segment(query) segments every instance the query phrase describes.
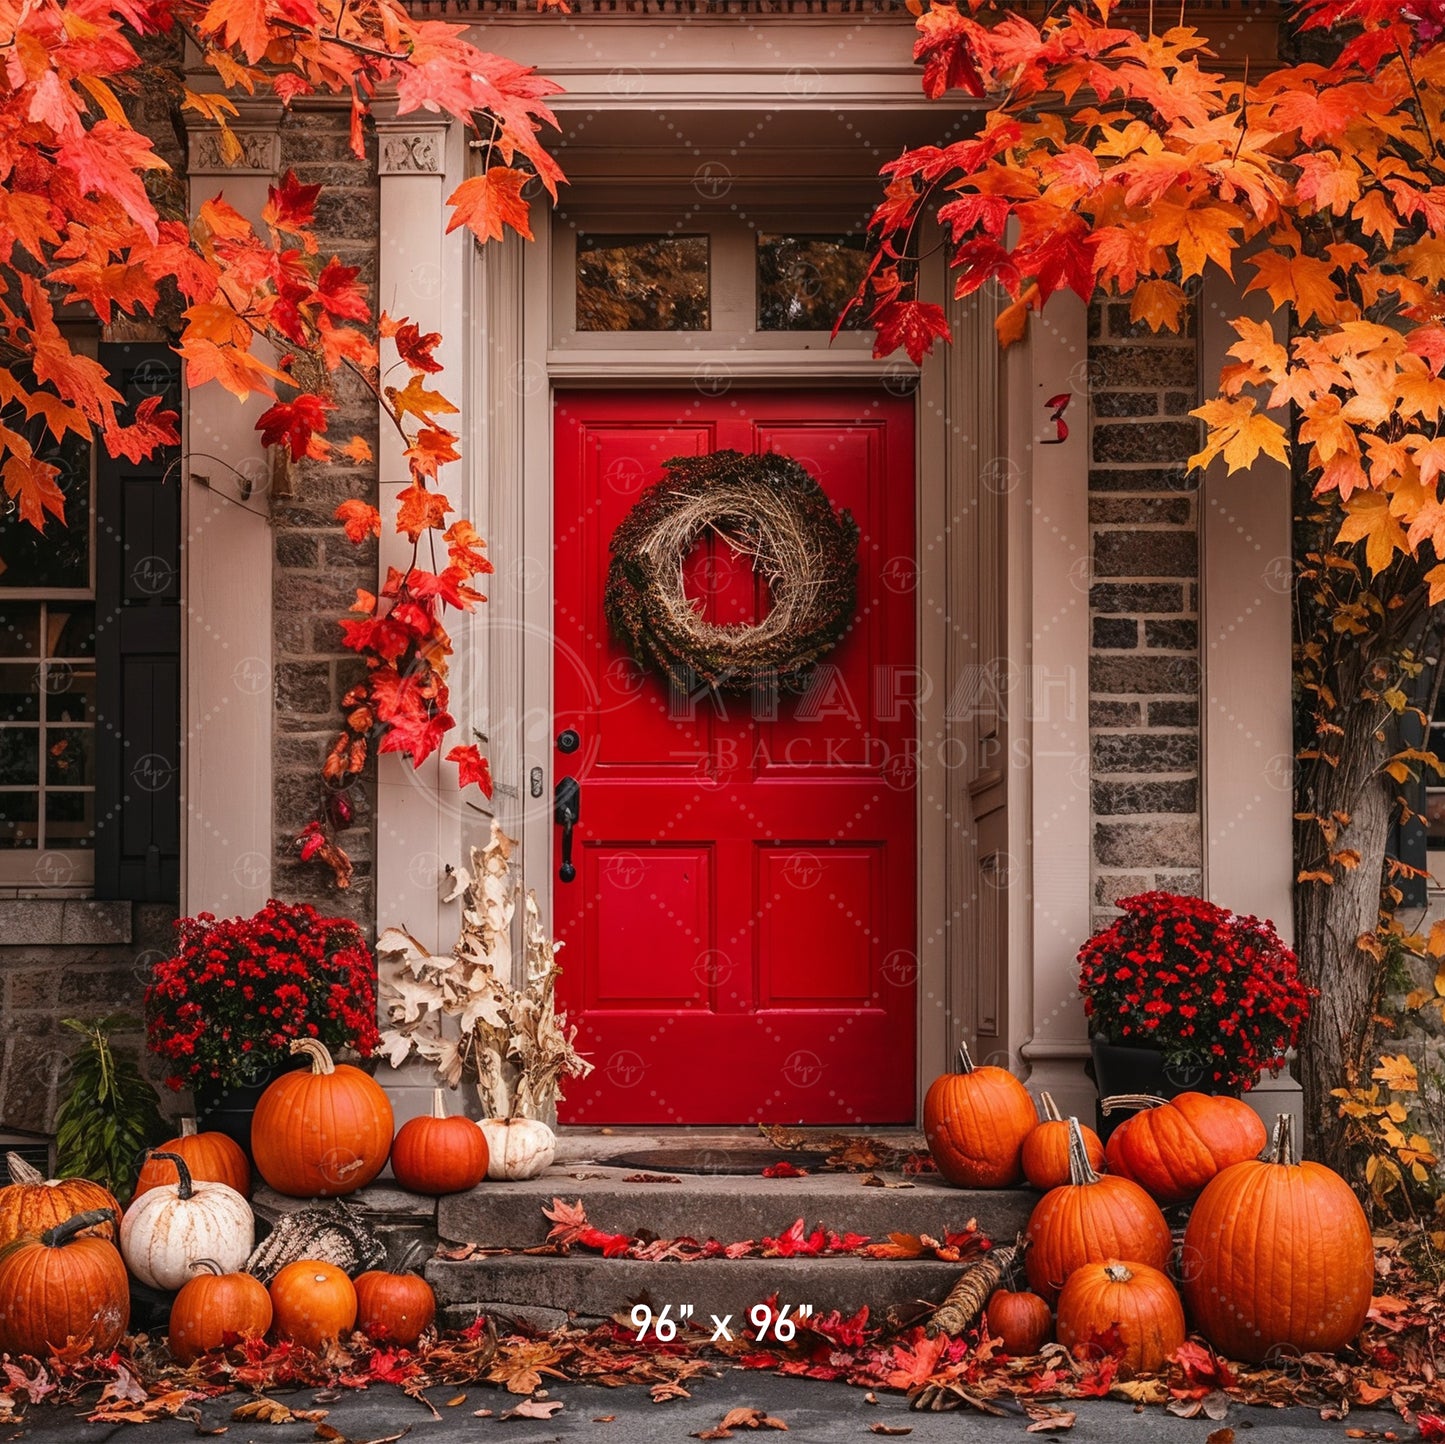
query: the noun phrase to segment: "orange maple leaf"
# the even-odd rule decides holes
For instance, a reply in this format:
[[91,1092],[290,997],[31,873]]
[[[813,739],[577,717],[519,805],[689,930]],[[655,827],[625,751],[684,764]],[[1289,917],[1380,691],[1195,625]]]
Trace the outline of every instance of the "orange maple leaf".
[[454,508],[444,495],[430,491],[415,482],[398,495],[397,527],[414,543],[426,529],[439,529],[445,526],[445,516]]
[[528,177],[525,172],[509,166],[490,166],[484,174],[464,180],[447,200],[454,209],[446,232],[464,225],[482,242],[502,238],[508,226],[528,241],[532,239],[528,204],[521,194]]

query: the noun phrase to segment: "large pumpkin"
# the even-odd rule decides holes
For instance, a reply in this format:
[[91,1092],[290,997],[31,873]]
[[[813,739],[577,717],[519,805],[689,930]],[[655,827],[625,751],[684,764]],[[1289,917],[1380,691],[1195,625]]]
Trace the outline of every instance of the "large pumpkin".
[[214,1260],[200,1259],[192,1278],[184,1284],[172,1304],[168,1328],[168,1342],[171,1354],[182,1364],[188,1364],[205,1352],[237,1341],[262,1338],[272,1324],[273,1311],[270,1295],[258,1279],[244,1272],[225,1272]]
[[193,1181],[185,1160],[179,1154],[161,1155],[177,1169],[178,1183],[154,1187],[134,1201],[121,1222],[120,1246],[127,1265],[140,1282],[169,1292],[180,1289],[191,1277],[195,1266],[202,1259],[214,1260],[225,1272],[237,1271],[249,1256],[254,1245],[254,1221],[248,1201],[228,1184]]
[[114,1240],[121,1207],[112,1194],[99,1184],[82,1178],[46,1179],[22,1157],[12,1152],[6,1155],[6,1166],[11,1183],[0,1189],[0,1248],[20,1237],[39,1234],[85,1211],[108,1211],[112,1216],[95,1227],[95,1233]]
[[1122,1347],[1121,1368],[1125,1374],[1157,1372],[1186,1339],[1184,1311],[1174,1285],[1162,1271],[1140,1263],[1112,1261],[1084,1264],[1071,1274],[1060,1295],[1057,1310],[1057,1335],[1059,1342],[1072,1350],[1078,1345],[1088,1345],[1098,1336],[1115,1328]]
[[393,1112],[384,1090],[364,1071],[346,1064],[335,1065],[326,1047],[315,1039],[301,1039],[291,1043],[291,1052],[308,1056],[311,1070],[285,1072],[269,1085],[256,1106],[252,1122],[252,1153],[257,1167],[268,1184],[282,1194],[297,1197],[330,1197],[351,1194],[373,1180],[386,1164],[393,1136]]
[[1023,1084],[1008,1071],[992,1066],[975,1067],[966,1046],[960,1045],[957,1071],[935,1078],[926,1095],[924,1105],[924,1132],[939,1172],[947,1181],[960,1187],[997,1188],[1016,1185],[1022,1178],[1021,1147],[1037,1118],[1034,1104]]
[[152,1153],[141,1166],[134,1193],[135,1198],[159,1185],[178,1183],[176,1167],[157,1154],[162,1153],[182,1156],[196,1182],[223,1182],[244,1196],[249,1196],[251,1184],[250,1164],[244,1152],[236,1142],[227,1135],[218,1131],[198,1132],[195,1118],[183,1117],[180,1135],[160,1145],[158,1153]]
[[557,1136],[546,1122],[524,1117],[504,1119],[484,1119],[477,1124],[487,1143],[489,1155],[487,1177],[494,1180],[521,1180],[540,1175],[554,1160]]
[[432,1288],[425,1279],[414,1273],[401,1272],[367,1271],[354,1280],[357,1299],[357,1327],[373,1340],[392,1342],[405,1347],[413,1345],[435,1318],[436,1302]]
[[1334,1353],[1352,1342],[1362,1328],[1370,1302],[1374,1277],[1374,1254],[1370,1228],[1359,1202],[1346,1182],[1323,1164],[1295,1161],[1292,1116],[1280,1114],[1269,1159],[1234,1163],[1208,1184],[1194,1206],[1184,1235],[1184,1292],[1195,1326],[1222,1354],[1249,1362],[1305,1352]]
[[1158,1202],[1167,1205],[1191,1201],[1219,1171],[1232,1164],[1258,1157],[1268,1142],[1264,1123],[1249,1105],[1236,1098],[1185,1092],[1168,1101],[1147,1095],[1119,1095],[1102,1100],[1105,1113],[1119,1107],[1141,1107],[1145,1109],[1124,1121],[1111,1135],[1105,1152],[1109,1169],[1141,1184]]
[[[1029,1184],[1043,1192],[1070,1182],[1069,1145],[1069,1129],[1050,1093],[1044,1091],[1039,1094],[1040,1119],[1024,1138],[1020,1156],[1023,1173]],[[1093,1129],[1080,1125],[1090,1164],[1097,1171],[1106,1161],[1104,1147]]]
[[129,1282],[124,1264],[113,1243],[88,1232],[105,1224],[116,1225],[116,1214],[110,1210],[88,1210],[35,1236],[19,1238],[0,1250],[0,1352],[39,1357],[83,1341],[94,1352],[109,1352],[125,1334],[130,1314]]
[[398,1132],[391,1148],[391,1165],[398,1184],[409,1191],[432,1196],[464,1191],[477,1185],[487,1175],[489,1152],[485,1136],[472,1120],[460,1116],[447,1118],[442,1088],[434,1089],[432,1115],[410,1119]]
[[1122,1259],[1141,1262],[1163,1271],[1173,1246],[1170,1229],[1158,1206],[1139,1185],[1121,1177],[1097,1174],[1089,1161],[1077,1119],[1069,1119],[1071,1182],[1048,1192],[1035,1206],[1027,1228],[1026,1274],[1033,1289],[1053,1303],[1073,1271],[1086,1263]]
[[355,1327],[358,1305],[357,1292],[351,1280],[343,1270],[330,1263],[313,1260],[300,1260],[287,1265],[279,1271],[270,1286],[275,1328],[279,1337],[292,1340],[315,1352],[321,1352],[327,1344],[347,1337]]

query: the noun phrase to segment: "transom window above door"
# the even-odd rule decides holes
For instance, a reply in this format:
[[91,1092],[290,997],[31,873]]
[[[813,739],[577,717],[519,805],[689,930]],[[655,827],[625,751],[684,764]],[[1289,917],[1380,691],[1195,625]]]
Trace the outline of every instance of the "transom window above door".
[[813,349],[825,347],[867,351],[870,341],[861,309],[850,314],[840,335],[830,343],[830,333],[867,270],[866,209],[783,213],[774,206],[724,216],[708,215],[681,203],[624,213],[580,207],[559,212],[554,221],[553,347],[571,349]]

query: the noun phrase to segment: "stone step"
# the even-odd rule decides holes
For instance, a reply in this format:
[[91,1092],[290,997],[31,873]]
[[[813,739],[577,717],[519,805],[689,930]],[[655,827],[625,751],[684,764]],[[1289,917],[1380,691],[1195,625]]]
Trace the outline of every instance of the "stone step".
[[861,1174],[838,1173],[771,1179],[755,1176],[681,1175],[678,1182],[628,1182],[625,1169],[553,1168],[538,1178],[512,1182],[488,1182],[468,1192],[439,1199],[436,1228],[443,1242],[524,1249],[544,1242],[550,1225],[541,1212],[555,1197],[582,1202],[593,1225],[605,1232],[737,1241],[777,1235],[801,1217],[809,1228],[821,1224],[838,1233],[854,1231],[879,1240],[894,1232],[942,1236],[946,1230],[962,1230],[971,1218],[994,1240],[1007,1243],[1025,1226],[1038,1195],[1027,1189],[983,1191],[955,1189],[933,1176],[919,1177],[907,1188],[863,1186]]
[[504,1255],[457,1261],[431,1260],[424,1273],[436,1292],[444,1327],[465,1327],[480,1313],[519,1319],[543,1328],[555,1328],[572,1316],[583,1323],[630,1311],[633,1303],[644,1298],[656,1313],[669,1303],[675,1319],[680,1304],[693,1304],[693,1322],[712,1332],[710,1315],[731,1316],[734,1335],[747,1325],[750,1308],[776,1294],[778,1306],[809,1304],[820,1314],[836,1309],[848,1316],[867,1303],[872,1317],[879,1318],[890,1308],[910,1309],[940,1303],[960,1273],[960,1265],[932,1260],[883,1261],[852,1257],[776,1258],[652,1262],[576,1254],[563,1257]]

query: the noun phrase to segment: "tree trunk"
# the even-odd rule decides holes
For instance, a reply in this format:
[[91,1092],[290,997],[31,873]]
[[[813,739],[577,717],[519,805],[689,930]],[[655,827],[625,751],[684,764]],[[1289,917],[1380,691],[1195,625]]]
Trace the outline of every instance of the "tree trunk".
[[[1376,930],[1395,788],[1380,770],[1390,751],[1375,735],[1376,717],[1370,707],[1358,704],[1339,713],[1346,735],[1334,739],[1340,761],[1336,768],[1315,760],[1300,780],[1300,810],[1328,817],[1337,812],[1350,816],[1332,850],[1352,849],[1361,856],[1355,868],[1333,867],[1333,884],[1305,880],[1296,887],[1296,945],[1303,979],[1319,991],[1300,1041],[1296,1071],[1302,1086],[1308,1153],[1349,1175],[1344,1122],[1331,1091],[1357,1079],[1371,1035],[1371,1016],[1376,1010],[1380,968],[1375,956],[1359,947],[1359,938]],[[1297,838],[1296,857],[1307,870],[1320,855],[1320,832],[1304,823]]]

